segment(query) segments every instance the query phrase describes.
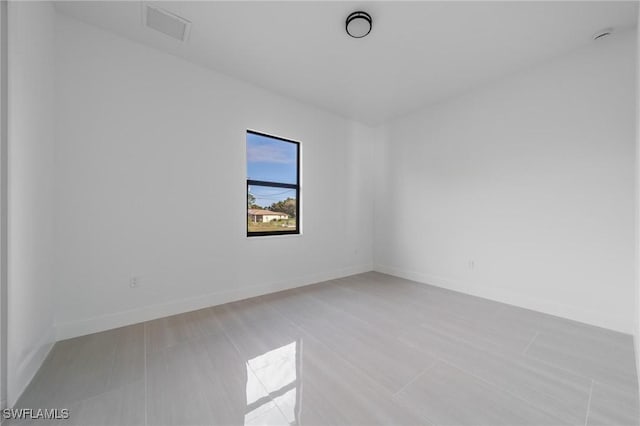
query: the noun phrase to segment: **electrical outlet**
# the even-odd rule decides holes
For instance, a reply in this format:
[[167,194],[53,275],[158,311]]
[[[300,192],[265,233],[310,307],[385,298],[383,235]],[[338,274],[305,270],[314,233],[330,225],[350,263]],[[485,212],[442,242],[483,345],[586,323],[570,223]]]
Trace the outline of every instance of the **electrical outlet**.
[[139,287],[141,279],[139,276],[132,276],[129,281],[129,287],[131,288],[135,288]]

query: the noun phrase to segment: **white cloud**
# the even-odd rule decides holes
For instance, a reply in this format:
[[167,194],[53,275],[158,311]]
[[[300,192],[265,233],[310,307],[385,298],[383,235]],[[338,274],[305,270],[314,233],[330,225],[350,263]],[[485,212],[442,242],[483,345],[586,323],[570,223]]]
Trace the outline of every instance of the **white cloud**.
[[272,145],[251,145],[253,144],[247,146],[247,158],[249,162],[260,163],[267,163],[290,164],[294,162],[294,158],[284,147],[282,148]]

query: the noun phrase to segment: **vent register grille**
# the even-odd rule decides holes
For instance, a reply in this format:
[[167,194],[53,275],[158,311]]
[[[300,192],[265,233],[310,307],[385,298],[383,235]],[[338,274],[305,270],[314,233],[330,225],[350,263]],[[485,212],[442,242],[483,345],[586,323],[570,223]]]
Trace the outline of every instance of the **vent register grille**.
[[183,18],[161,8],[148,4],[143,3],[143,24],[150,28],[182,42],[186,41],[188,39],[191,27],[191,22]]

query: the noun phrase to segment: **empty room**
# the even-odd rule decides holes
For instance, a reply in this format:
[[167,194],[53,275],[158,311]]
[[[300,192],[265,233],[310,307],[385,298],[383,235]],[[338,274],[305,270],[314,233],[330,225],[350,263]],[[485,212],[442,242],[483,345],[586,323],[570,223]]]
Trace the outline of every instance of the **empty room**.
[[0,1],[0,419],[3,425],[151,426],[222,425],[640,426],[638,371],[640,340],[638,1]]

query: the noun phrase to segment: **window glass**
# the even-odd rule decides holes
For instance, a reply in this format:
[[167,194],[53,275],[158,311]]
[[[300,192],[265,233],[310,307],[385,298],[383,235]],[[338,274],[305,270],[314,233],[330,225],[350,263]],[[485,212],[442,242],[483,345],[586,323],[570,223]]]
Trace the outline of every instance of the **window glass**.
[[247,131],[247,148],[247,236],[256,236],[290,234],[299,234],[300,225],[299,202],[300,197],[299,176],[299,143],[250,131]]

